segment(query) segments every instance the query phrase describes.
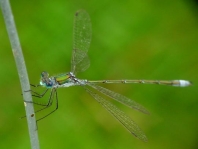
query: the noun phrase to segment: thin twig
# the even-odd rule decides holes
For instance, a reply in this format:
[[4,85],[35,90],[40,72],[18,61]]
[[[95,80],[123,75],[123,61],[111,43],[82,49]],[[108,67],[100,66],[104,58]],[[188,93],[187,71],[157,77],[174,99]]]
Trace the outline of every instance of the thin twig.
[[[23,97],[25,101],[32,101],[31,93],[29,92],[23,92],[26,90],[30,90],[30,87],[27,73],[25,63],[22,52],[18,36],[13,17],[10,5],[9,0],[0,0],[0,3],[6,26],[9,37],[11,43],[12,51],[14,56],[21,85],[23,94]],[[34,111],[33,104],[29,103],[25,103],[25,107],[27,120],[28,124],[30,138],[31,146],[32,149],[39,149],[39,143],[37,129],[35,118],[35,116],[33,116]]]

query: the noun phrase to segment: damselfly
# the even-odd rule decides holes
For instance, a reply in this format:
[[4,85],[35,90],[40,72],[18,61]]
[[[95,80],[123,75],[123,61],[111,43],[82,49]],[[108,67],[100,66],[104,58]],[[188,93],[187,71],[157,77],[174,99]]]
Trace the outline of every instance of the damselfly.
[[65,73],[55,76],[49,77],[48,73],[44,71],[41,74],[40,85],[31,85],[35,87],[42,86],[47,88],[43,94],[39,94],[32,90],[30,91],[34,94],[31,95],[39,98],[43,97],[48,90],[51,90],[50,95],[48,102],[45,107],[35,112],[38,112],[47,108],[52,105],[53,98],[55,95],[56,103],[56,108],[52,111],[43,117],[37,120],[38,121],[46,117],[58,109],[58,102],[57,89],[61,87],[80,86],[83,88],[98,102],[108,111],[130,132],[136,137],[143,141],[147,141],[147,137],[133,120],[127,116],[124,112],[120,110],[114,105],[96,93],[92,91],[89,87],[90,87],[111,98],[131,108],[135,109],[144,113],[149,113],[144,107],[132,100],[120,94],[114,92],[103,87],[96,85],[102,83],[134,83],[151,84],[168,85],[181,87],[185,87],[191,84],[189,81],[183,80],[161,81],[163,80],[97,80],[95,81],[78,79],[75,75],[79,72],[81,72],[85,70],[89,67],[90,63],[87,54],[90,45],[91,39],[92,30],[91,25],[90,18],[88,14],[85,10],[80,10],[75,13],[74,24],[74,39],[72,55],[71,64],[71,72]]

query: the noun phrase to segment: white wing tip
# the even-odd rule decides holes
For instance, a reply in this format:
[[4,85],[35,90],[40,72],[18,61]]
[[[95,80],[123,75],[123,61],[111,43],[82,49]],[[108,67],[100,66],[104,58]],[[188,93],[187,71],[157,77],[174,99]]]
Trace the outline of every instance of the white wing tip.
[[179,82],[179,84],[175,84],[174,86],[185,87],[192,85],[192,82],[185,80],[175,80]]

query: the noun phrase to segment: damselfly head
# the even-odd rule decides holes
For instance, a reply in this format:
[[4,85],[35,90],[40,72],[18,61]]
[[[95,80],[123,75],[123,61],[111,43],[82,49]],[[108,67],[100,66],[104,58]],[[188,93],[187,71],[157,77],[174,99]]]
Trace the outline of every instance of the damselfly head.
[[41,73],[41,78],[48,78],[49,76],[48,72],[44,71]]
[[52,87],[53,84],[50,78],[49,79],[49,74],[45,71],[44,70],[41,74],[40,83],[41,86],[50,87],[48,88]]

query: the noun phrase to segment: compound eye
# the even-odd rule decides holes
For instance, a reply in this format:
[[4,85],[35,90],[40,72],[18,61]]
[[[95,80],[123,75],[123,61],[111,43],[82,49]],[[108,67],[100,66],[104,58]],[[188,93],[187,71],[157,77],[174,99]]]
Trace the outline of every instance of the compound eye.
[[48,72],[44,71],[41,73],[41,77],[45,78],[48,77],[49,77],[49,76]]

